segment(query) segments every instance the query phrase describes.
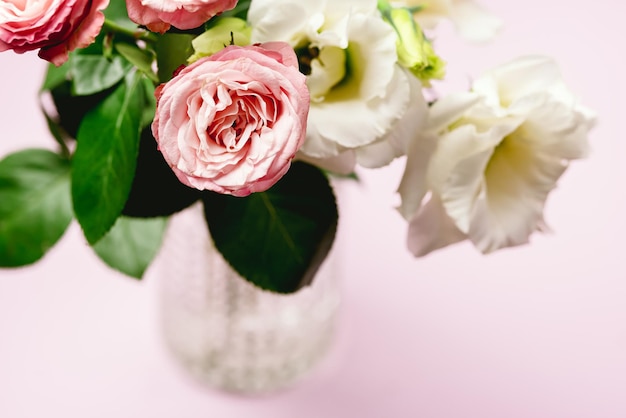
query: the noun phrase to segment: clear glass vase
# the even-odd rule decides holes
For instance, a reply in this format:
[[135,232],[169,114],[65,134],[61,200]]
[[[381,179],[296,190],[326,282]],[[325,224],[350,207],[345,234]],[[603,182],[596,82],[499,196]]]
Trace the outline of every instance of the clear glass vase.
[[160,310],[165,341],[172,354],[192,375],[213,387],[229,391],[253,393],[266,392],[290,386],[309,371],[326,352],[332,337],[340,296],[334,259],[327,259],[311,285],[294,294],[282,295],[261,290],[240,277],[227,263],[213,245],[204,222],[202,207],[198,204],[172,216],[154,271],[160,278]]

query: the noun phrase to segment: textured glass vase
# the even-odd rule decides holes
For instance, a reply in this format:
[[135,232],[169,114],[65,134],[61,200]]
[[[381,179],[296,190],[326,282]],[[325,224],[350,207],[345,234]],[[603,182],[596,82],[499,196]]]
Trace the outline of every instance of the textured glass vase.
[[312,285],[290,295],[282,295],[264,291],[250,284],[233,271],[213,245],[204,222],[201,205],[195,205],[171,217],[166,236],[154,270],[160,281],[161,317],[166,344],[175,357],[192,375],[213,387],[229,391],[255,393],[266,392],[290,386],[309,371],[325,353],[331,340],[339,301],[339,289],[334,260],[328,258],[318,273]]

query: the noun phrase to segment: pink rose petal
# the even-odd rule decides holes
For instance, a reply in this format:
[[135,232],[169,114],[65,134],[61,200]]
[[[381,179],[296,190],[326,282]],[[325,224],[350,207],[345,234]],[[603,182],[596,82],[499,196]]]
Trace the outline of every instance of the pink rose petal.
[[4,2],[0,3],[3,15],[12,17],[0,23],[0,51],[12,50],[18,53],[39,49],[39,56],[44,59],[53,63],[58,66],[64,63],[68,58],[68,53],[77,48],[85,47],[92,43],[100,31],[104,20],[104,16],[101,11],[108,6],[109,0],[50,0],[38,2],[28,2],[23,4],[24,9],[20,8],[18,4],[11,2]]
[[181,182],[194,188],[239,196],[266,190],[278,181],[287,171],[295,154],[304,142],[309,105],[309,96],[305,76],[298,71],[295,53],[287,43],[270,43],[266,49],[265,44],[245,47],[231,46],[212,56],[201,59],[181,70],[177,76],[157,89],[157,109],[152,129],[160,150],[168,163]]

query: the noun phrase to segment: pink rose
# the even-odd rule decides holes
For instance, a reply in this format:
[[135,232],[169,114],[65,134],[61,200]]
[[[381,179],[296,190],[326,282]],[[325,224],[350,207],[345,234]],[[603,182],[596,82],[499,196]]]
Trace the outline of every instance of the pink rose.
[[164,33],[169,29],[171,25],[182,30],[192,29],[202,25],[214,16],[222,12],[233,9],[237,4],[237,0],[126,0],[128,14],[131,20],[137,24],[146,26],[148,29],[154,32]]
[[69,52],[77,48],[82,48],[91,44],[99,33],[104,21],[104,15],[100,12],[108,6],[109,0],[43,0],[39,1],[9,0],[0,2],[0,52],[11,49],[18,53],[39,49],[39,56],[44,59],[58,66],[67,61]]
[[242,196],[266,190],[278,181],[289,169],[291,161],[305,139],[309,102],[309,94],[303,74],[299,72],[297,58],[292,48],[284,42],[271,42],[248,47],[230,46],[211,56],[203,58],[183,69],[171,80],[157,89],[157,108],[152,130],[164,158],[182,183],[201,190],[207,189],[221,193]]

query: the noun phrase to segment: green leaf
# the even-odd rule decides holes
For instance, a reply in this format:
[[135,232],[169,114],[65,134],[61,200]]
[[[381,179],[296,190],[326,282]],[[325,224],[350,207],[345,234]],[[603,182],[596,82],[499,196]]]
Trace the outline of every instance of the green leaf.
[[201,191],[187,186],[180,182],[157,148],[157,144],[148,126],[142,133],[135,175],[130,193],[122,214],[135,217],[145,217],[168,216],[189,206],[200,199]]
[[76,54],[71,57],[70,62],[72,81],[72,95],[81,96],[90,95],[108,89],[121,81],[131,68],[131,65],[120,57],[116,56],[109,60],[105,57],[101,55],[80,55]]
[[268,191],[240,198],[212,193],[203,195],[205,215],[215,245],[237,272],[252,283],[267,290],[283,293],[295,292],[302,287],[311,283],[315,274],[329,251],[335,236],[338,215],[334,196],[328,180],[320,170],[303,162],[295,162],[285,176]]
[[72,196],[75,213],[88,241],[92,245],[106,234],[120,214],[126,202],[134,176],[140,136],[140,128],[144,97],[140,74],[134,71],[117,87],[115,91],[85,116],[79,128],[77,136],[77,146],[72,165]]
[[66,63],[58,67],[50,63],[48,65],[46,75],[40,91],[52,90],[57,87],[61,85],[65,82],[69,80],[69,76],[70,64]]
[[50,115],[48,113],[43,106],[40,106],[42,112],[46,120],[49,131],[60,147],[60,154],[65,158],[69,160],[71,153],[66,142],[70,139],[68,134],[63,128],[60,124],[60,121],[56,118],[54,118]]
[[93,247],[95,253],[110,267],[132,277],[140,279],[158,251],[161,244],[167,222],[166,218],[145,218],[141,219],[122,216],[118,218],[111,230],[99,241]]
[[104,91],[99,92],[93,95],[85,96],[74,96],[70,94],[71,84],[70,80],[54,88],[50,93],[58,114],[59,124],[68,134],[71,138],[76,138],[79,126],[86,114],[98,105],[108,96],[114,91],[113,87]]
[[0,161],[0,267],[15,267],[33,263],[41,258],[59,239],[63,235],[73,216],[70,194],[70,169],[69,162],[51,151],[40,149],[30,149],[11,154]]
[[153,82],[158,83],[159,79],[152,69],[152,65],[156,57],[153,51],[142,49],[135,45],[120,42],[115,44],[114,47],[117,52],[151,79]]

